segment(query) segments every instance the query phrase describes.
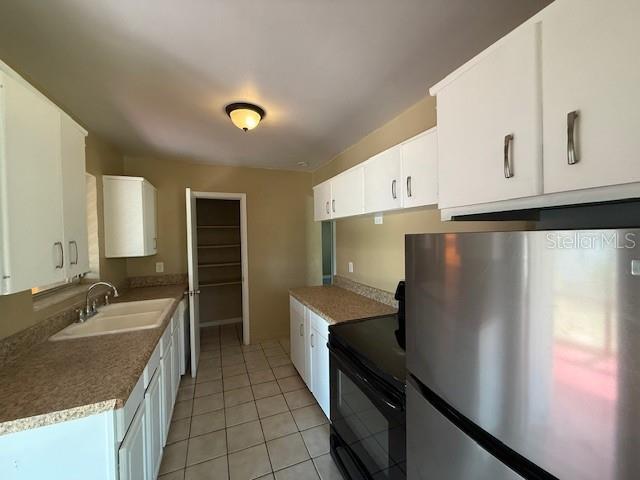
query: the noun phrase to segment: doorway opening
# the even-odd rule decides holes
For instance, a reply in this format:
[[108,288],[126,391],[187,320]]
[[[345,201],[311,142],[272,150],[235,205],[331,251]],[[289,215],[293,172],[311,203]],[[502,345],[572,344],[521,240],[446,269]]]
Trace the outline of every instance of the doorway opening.
[[332,221],[325,221],[321,223],[322,245],[322,281],[323,285],[328,285],[332,284],[333,277],[335,270],[335,223]]
[[225,337],[232,336],[237,338],[237,343],[248,344],[250,340],[248,296],[248,269],[246,211],[246,194],[238,194],[207,192],[194,192],[187,188],[187,220],[189,289],[192,365],[192,375],[195,376],[199,357],[201,329],[207,328],[209,333],[213,330],[221,332]]

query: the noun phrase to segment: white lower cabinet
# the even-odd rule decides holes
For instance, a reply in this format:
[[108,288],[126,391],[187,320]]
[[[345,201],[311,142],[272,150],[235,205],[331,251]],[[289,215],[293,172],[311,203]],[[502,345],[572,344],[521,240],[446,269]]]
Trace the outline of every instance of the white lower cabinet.
[[330,407],[330,386],[328,336],[329,323],[323,318],[312,311],[294,298],[290,296],[290,324],[291,328],[290,335],[291,342],[290,349],[292,362],[298,371],[327,417],[329,417]]
[[153,376],[145,394],[144,406],[146,413],[146,430],[147,440],[146,445],[147,469],[150,475],[149,479],[156,479],[159,470],[163,446],[164,442],[163,433],[165,426],[163,423],[162,408],[161,372],[159,367]]
[[305,365],[305,347],[306,343],[305,336],[305,307],[299,301],[290,296],[290,354],[293,365],[298,371],[303,380],[307,383],[307,373]]
[[146,416],[145,402],[142,402],[139,407],[127,432],[122,442],[118,453],[119,469],[119,480],[145,480],[150,478],[145,459],[147,451]]

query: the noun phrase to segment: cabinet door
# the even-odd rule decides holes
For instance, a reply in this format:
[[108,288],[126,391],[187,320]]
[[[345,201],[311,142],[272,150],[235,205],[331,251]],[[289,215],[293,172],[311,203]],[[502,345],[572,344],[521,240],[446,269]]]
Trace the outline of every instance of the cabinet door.
[[85,134],[67,115],[61,114],[61,148],[64,220],[64,243],[68,257],[67,268],[67,277],[71,278],[89,271],[88,238],[86,204],[87,206],[86,187],[85,144]]
[[382,212],[388,210],[397,209],[401,207],[401,188],[400,184],[401,166],[401,150],[399,145],[375,155],[364,166],[364,205],[366,213]]
[[437,143],[437,134],[436,129],[431,129],[401,144],[402,160],[402,187],[403,207],[408,208],[438,204]]
[[358,167],[342,173],[331,180],[331,186],[332,202],[331,206],[332,218],[338,218],[356,215],[364,213],[364,203],[363,192],[364,182],[363,167]]
[[439,207],[444,208],[464,206],[537,195],[541,193],[541,106],[539,72],[539,23],[524,26],[506,38],[466,71],[437,93],[438,119]]
[[145,255],[152,255],[157,253],[157,215],[156,211],[157,197],[157,191],[151,184],[144,180],[142,184],[143,204],[144,228],[143,236],[144,234]]
[[290,296],[290,354],[292,362],[303,379],[306,377],[304,353],[305,347],[305,330],[304,326],[305,308],[301,303],[294,298]]
[[173,400],[172,393],[173,391],[171,370],[172,372],[172,345],[170,341],[169,347],[162,358],[160,363],[161,379],[162,403],[163,431],[163,445],[166,444],[166,441],[170,425],[173,409]]
[[314,194],[314,221],[320,221],[329,220],[331,217],[331,181],[327,181],[318,185],[313,188]]
[[[544,155],[544,192],[556,192],[636,182],[640,181],[640,163],[637,156],[640,151],[640,115],[638,89],[640,82],[640,31],[638,27],[640,4],[637,0],[564,0],[550,5],[542,24],[542,48]],[[571,156],[571,140],[573,136],[575,157]],[[578,116],[572,119],[572,112],[576,112]]]
[[311,390],[318,403],[328,418],[330,418],[329,412],[330,398],[330,392],[329,385],[330,381],[329,374],[329,351],[327,345],[327,339],[323,337],[319,331],[311,327],[310,341],[311,351],[312,377],[312,385]]
[[55,107],[37,94],[11,77],[0,73],[0,162],[0,216],[2,233],[0,240],[0,293],[6,294],[63,281],[69,256],[64,244],[63,225],[63,206],[60,130],[60,113]]
[[147,468],[150,480],[155,480],[160,466],[164,438],[163,437],[162,397],[161,386],[161,371],[157,369],[149,384],[145,396],[146,433],[147,439],[146,443],[147,449]]
[[174,406],[180,381],[180,368],[179,353],[180,351],[178,343],[178,333],[177,329],[173,332],[172,341],[171,353],[172,357],[171,370],[172,392],[171,390],[172,397],[172,401],[171,405]]
[[105,256],[109,258],[141,256],[145,255],[144,227],[142,179],[130,177],[108,176],[103,176],[104,219],[105,241]]
[[145,459],[147,450],[145,429],[146,419],[145,402],[142,402],[122,442],[118,453],[119,463],[120,480],[145,480],[149,478],[148,472]]

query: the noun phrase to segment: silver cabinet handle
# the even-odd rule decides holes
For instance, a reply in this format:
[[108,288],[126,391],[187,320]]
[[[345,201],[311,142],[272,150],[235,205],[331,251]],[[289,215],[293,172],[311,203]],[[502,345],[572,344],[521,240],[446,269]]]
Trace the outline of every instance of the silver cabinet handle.
[[412,182],[412,177],[410,176],[408,176],[406,180],[407,193],[408,197],[411,197],[412,195],[412,188],[411,190]]
[[396,179],[392,180],[391,186],[392,198],[395,199],[397,198],[396,191]]
[[330,212],[329,201],[326,201],[326,213],[329,214]]
[[310,341],[312,349],[314,346],[314,341],[313,343],[314,336],[313,332],[310,336]]
[[334,214],[336,210],[335,207],[335,199],[333,199],[332,202],[332,210]]
[[75,253],[74,258],[75,256],[75,260],[71,261],[70,260],[70,265],[77,265],[79,260],[79,255],[77,243],[77,242],[73,240],[69,242],[69,250],[71,251],[73,245],[73,249]]
[[569,165],[573,165],[579,162],[579,159],[576,151],[575,140],[575,132],[576,120],[579,115],[578,111],[573,111],[567,114],[567,161]]
[[302,322],[299,326],[299,335],[302,336],[304,335],[303,323],[302,325]]
[[62,242],[55,242],[53,247],[58,247],[59,249],[60,254],[59,259],[60,257],[60,262],[56,265],[55,269],[62,269],[64,266],[64,251]]
[[512,150],[512,145],[514,137],[513,134],[507,134],[504,139],[504,175],[506,179],[514,177],[513,165]]

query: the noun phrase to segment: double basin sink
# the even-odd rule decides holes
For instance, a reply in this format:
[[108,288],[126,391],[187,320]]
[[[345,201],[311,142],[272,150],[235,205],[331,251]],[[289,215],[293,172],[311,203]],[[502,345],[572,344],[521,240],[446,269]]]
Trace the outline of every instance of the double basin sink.
[[51,337],[50,341],[55,341],[111,334],[148,329],[159,327],[174,303],[175,299],[169,298],[127,302],[108,305],[101,308],[98,313],[84,322],[72,324]]

